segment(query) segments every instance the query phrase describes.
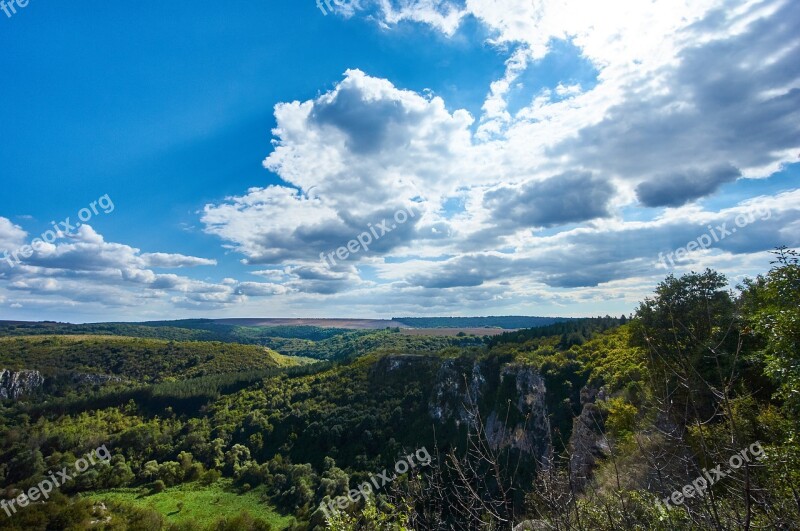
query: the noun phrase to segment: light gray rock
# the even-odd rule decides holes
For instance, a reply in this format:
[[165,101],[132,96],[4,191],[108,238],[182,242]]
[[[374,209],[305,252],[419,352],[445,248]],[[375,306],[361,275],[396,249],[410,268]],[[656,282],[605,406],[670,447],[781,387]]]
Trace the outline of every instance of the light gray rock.
[[[533,456],[543,469],[548,468],[552,460],[553,448],[546,399],[546,389],[544,380],[535,368],[522,365],[507,365],[500,368],[459,358],[444,361],[439,369],[428,405],[429,414],[436,422],[445,423],[452,420],[456,425],[477,423],[476,412],[479,405],[494,404],[482,420],[488,442],[494,449],[511,447]],[[488,382],[500,380],[500,389],[513,388],[513,397],[510,403],[495,396],[487,396]]]
[[4,369],[0,369],[0,399],[9,399],[16,400],[25,395],[33,394],[41,388],[45,379],[39,371],[31,370],[27,370],[13,371]]

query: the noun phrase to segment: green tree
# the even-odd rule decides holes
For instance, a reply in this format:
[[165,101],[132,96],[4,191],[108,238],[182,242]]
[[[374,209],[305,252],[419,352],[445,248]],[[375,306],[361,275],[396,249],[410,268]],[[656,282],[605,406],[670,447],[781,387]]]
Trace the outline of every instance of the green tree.
[[765,364],[766,373],[778,384],[778,397],[785,401],[787,410],[794,419],[800,418],[800,261],[796,251],[782,247],[776,251],[777,259],[766,277],[760,276],[754,281],[746,282],[743,296],[745,316],[754,333],[762,339],[764,347],[760,354]]

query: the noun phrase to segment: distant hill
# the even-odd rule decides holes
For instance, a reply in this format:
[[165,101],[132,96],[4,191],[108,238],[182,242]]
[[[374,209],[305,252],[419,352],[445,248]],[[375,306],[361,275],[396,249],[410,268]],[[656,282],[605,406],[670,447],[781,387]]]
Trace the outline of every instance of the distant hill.
[[262,335],[270,337],[292,337],[308,339],[321,339],[321,337],[308,337],[308,333],[328,337],[354,330],[380,330],[388,328],[416,328],[420,329],[441,328],[463,329],[476,328],[496,328],[510,330],[541,327],[571,320],[575,318],[524,316],[486,316],[482,317],[399,317],[391,319],[327,318],[238,318],[216,319],[190,319],[157,321],[77,324],[49,322],[0,321],[0,335],[57,334],[105,334],[180,340],[241,340],[239,329],[253,330],[258,329],[271,329]]
[[0,368],[11,369],[30,369],[48,372],[71,371],[93,374],[112,375],[139,382],[156,382],[171,378],[188,378],[225,373],[276,368],[294,363],[266,347],[215,342],[178,342],[152,339],[109,336],[51,336],[41,335],[37,336],[0,338]]
[[[466,332],[459,335],[459,330],[452,330],[445,334],[446,329],[417,329],[421,334],[407,335],[398,332],[415,331],[411,328],[393,327],[389,330],[372,328],[360,329],[336,328],[300,325],[252,326],[240,326],[229,324],[220,324],[212,320],[199,319],[191,320],[133,323],[100,323],[79,325],[47,322],[33,323],[18,323],[0,322],[0,338],[25,338],[30,341],[37,337],[46,336],[94,338],[105,338],[105,342],[113,342],[114,338],[130,340],[136,338],[157,341],[171,341],[177,344],[198,344],[220,342],[231,345],[266,347],[283,355],[326,360],[338,360],[365,353],[379,347],[390,348],[398,351],[415,350],[429,352],[452,346],[476,346],[483,343],[482,336],[487,334],[473,333],[471,338]],[[423,334],[429,330],[438,333],[432,334]],[[0,362],[4,357],[0,351]]]
[[247,327],[308,326],[323,328],[334,328],[359,330],[370,329],[381,329],[397,327],[403,328],[407,325],[391,320],[373,319],[339,318],[231,318],[229,319],[216,319],[212,321],[216,324]]
[[57,335],[101,335],[134,337],[180,341],[216,341],[249,344],[263,344],[264,338],[287,338],[306,339],[315,341],[329,338],[337,335],[353,332],[351,328],[337,328],[309,326],[238,326],[231,324],[221,324],[213,320],[204,319],[194,320],[157,321],[137,323],[103,323],[77,324],[46,322],[22,322],[0,321],[0,336]]
[[498,328],[510,330],[529,328],[534,328],[551,325],[556,323],[570,320],[570,318],[523,316],[489,316],[485,317],[396,317],[392,320],[414,328]]
[[626,317],[618,318],[608,316],[604,317],[569,319],[544,326],[507,332],[493,337],[488,342],[489,346],[494,346],[505,343],[524,343],[528,341],[553,336],[561,336],[561,347],[566,348],[572,344],[581,344],[596,334],[619,326],[627,322]]

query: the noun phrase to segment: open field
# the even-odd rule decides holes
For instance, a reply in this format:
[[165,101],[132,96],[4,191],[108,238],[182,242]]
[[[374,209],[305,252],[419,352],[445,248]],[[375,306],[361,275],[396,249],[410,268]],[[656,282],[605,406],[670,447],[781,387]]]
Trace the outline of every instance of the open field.
[[[85,495],[88,499],[106,502],[117,502],[157,511],[163,515],[167,524],[192,523],[202,529],[222,518],[233,518],[245,510],[253,517],[268,521],[276,529],[284,529],[293,518],[280,515],[269,505],[262,500],[262,489],[255,489],[244,494],[238,494],[231,490],[232,481],[223,479],[207,488],[195,482],[168,488],[159,494],[142,495],[142,489],[117,489]],[[178,510],[178,503],[183,503],[182,510]]]

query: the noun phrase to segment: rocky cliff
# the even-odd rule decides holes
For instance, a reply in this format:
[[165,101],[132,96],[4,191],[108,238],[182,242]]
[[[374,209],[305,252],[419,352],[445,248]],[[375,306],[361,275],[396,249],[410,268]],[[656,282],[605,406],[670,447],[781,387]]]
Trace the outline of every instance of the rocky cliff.
[[29,370],[12,371],[4,369],[0,369],[0,399],[7,399],[18,400],[21,396],[32,394],[39,390],[44,385],[44,378],[39,371]]
[[[489,441],[494,447],[504,447],[509,446],[535,456],[539,464],[546,468],[551,464],[553,451],[550,425],[546,403],[546,387],[543,377],[531,366],[509,365],[501,369],[501,388],[505,387],[507,382],[513,383],[516,394],[516,403],[509,404],[517,409],[514,415],[509,415],[507,411],[497,410],[492,411],[486,423],[486,429]],[[516,418],[516,422],[508,422],[509,417]]]
[[[545,379],[535,367],[517,363],[502,362],[495,358],[479,360],[467,357],[454,358],[443,360],[435,356],[389,355],[378,360],[373,369],[372,378],[374,383],[380,385],[396,385],[403,379],[424,381],[429,390],[427,408],[429,416],[439,424],[445,425],[449,423],[457,428],[482,426],[489,444],[494,448],[513,448],[533,457],[541,468],[548,468],[552,462],[554,452],[547,400],[548,392]],[[598,403],[605,400],[603,389],[583,388],[580,394],[580,414],[574,418],[567,446],[570,456],[570,472],[574,483],[580,487],[585,485],[597,461],[609,456],[608,444],[603,434],[605,415]]]
[[98,374],[76,373],[71,376],[72,382],[77,385],[103,385],[109,383],[117,383],[122,382],[125,380],[118,376]]
[[45,377],[39,370],[20,370],[14,371],[0,368],[0,399],[8,399],[17,400],[24,396],[39,393],[49,394],[57,393],[65,388],[74,389],[89,386],[99,386],[111,383],[117,383],[125,381],[118,376],[98,374],[59,372],[47,372],[47,385],[45,386]]
[[443,423],[451,421],[458,425],[482,422],[489,443],[494,449],[512,447],[530,455],[543,467],[549,467],[553,451],[548,413],[545,400],[546,392],[545,381],[534,367],[513,364],[500,366],[488,362],[472,361],[460,358],[444,361],[438,371],[428,406],[429,413],[432,418]]
[[581,390],[581,414],[574,419],[572,434],[569,441],[570,459],[570,473],[572,482],[578,489],[582,489],[587,483],[598,459],[607,458],[610,454],[610,449],[604,433],[605,415],[597,403],[606,399],[603,389],[585,388]]

